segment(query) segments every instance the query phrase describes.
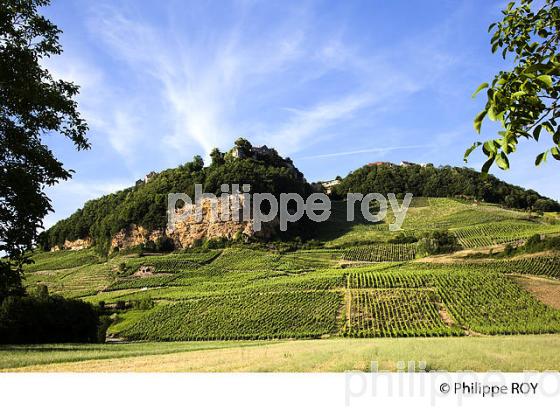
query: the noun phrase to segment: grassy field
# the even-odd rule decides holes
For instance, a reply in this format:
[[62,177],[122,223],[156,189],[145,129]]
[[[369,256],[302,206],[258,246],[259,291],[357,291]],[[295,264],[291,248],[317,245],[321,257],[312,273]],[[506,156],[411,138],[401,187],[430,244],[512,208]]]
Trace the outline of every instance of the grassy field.
[[303,340],[257,342],[199,342],[145,343],[93,345],[53,345],[0,347],[0,370],[5,371],[75,372],[177,372],[185,371],[226,372],[340,372],[350,370],[371,371],[373,362],[377,362],[378,369],[392,371],[403,370],[403,363],[415,362],[415,371],[464,371],[487,371],[496,370],[516,372],[527,370],[543,371],[548,370],[560,371],[560,335],[527,335],[523,336],[493,336],[450,338],[400,338]]

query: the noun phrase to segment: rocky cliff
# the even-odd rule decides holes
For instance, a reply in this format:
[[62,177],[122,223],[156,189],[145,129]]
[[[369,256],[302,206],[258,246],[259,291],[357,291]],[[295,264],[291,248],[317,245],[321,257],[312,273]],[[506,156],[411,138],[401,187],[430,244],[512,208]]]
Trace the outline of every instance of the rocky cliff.
[[242,195],[229,195],[224,202],[213,203],[208,199],[204,199],[198,208],[194,205],[186,205],[182,208],[176,209],[174,217],[175,223],[164,230],[149,231],[141,226],[131,225],[128,229],[120,231],[112,238],[111,245],[112,249],[116,248],[123,249],[144,244],[149,241],[155,241],[165,235],[173,240],[176,249],[188,248],[203,240],[224,238],[228,240],[255,237],[262,239],[268,239],[275,235],[278,225],[277,219],[267,223],[263,223],[260,231],[256,232],[254,228],[254,221],[247,212],[248,218],[243,219],[244,199]]
[[[85,249],[91,247],[92,243],[92,242],[91,238],[85,238],[83,239],[77,239],[73,241],[67,240],[65,240],[64,244],[62,248],[62,249],[69,250],[80,250]],[[52,248],[51,247],[51,251],[56,251],[61,249],[61,247],[57,246],[56,246]]]

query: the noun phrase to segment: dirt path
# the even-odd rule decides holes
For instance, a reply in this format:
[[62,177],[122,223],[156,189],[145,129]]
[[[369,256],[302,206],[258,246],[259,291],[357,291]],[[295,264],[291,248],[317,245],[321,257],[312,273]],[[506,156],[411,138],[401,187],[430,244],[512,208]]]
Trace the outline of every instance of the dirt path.
[[436,303],[436,304],[438,308],[438,312],[440,317],[445,324],[450,327],[454,325],[455,323],[443,303]]

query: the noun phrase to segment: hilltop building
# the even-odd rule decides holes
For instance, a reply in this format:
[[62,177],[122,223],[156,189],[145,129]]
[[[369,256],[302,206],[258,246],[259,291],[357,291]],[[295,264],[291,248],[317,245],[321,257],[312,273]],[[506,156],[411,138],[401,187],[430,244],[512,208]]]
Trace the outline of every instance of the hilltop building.
[[326,193],[329,194],[332,192],[332,188],[337,185],[340,184],[341,181],[339,179],[336,179],[332,180],[320,182],[319,183]]
[[145,175],[144,179],[144,183],[147,183],[156,176],[158,175],[158,173],[154,171],[152,171]]
[[242,159],[250,157],[257,159],[260,157],[271,156],[277,156],[278,154],[276,150],[272,148],[269,148],[265,145],[258,147],[259,146],[254,146],[249,149],[247,149],[244,147],[235,146],[230,152],[234,158]]

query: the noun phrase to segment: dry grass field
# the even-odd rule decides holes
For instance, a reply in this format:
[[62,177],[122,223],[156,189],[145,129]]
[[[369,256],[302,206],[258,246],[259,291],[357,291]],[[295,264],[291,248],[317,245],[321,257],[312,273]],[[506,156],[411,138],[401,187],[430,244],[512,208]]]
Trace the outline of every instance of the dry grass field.
[[414,360],[416,370],[443,371],[488,371],[497,370],[510,372],[560,370],[560,335],[528,335],[524,336],[491,336],[469,337],[350,339],[337,338],[318,340],[296,340],[264,342],[206,342],[142,343],[91,345],[53,345],[0,347],[0,364],[2,371],[33,372],[342,372],[352,370],[371,371],[372,362],[377,362],[379,370],[399,371],[403,369],[403,364]]

